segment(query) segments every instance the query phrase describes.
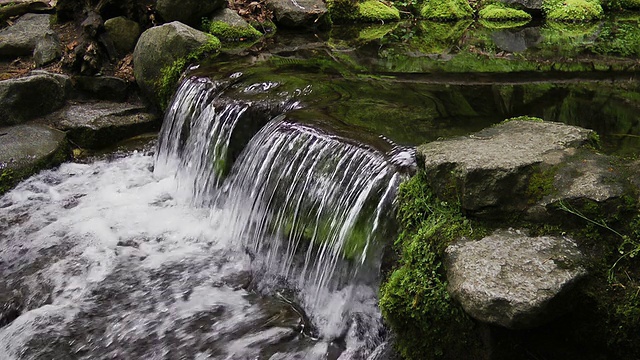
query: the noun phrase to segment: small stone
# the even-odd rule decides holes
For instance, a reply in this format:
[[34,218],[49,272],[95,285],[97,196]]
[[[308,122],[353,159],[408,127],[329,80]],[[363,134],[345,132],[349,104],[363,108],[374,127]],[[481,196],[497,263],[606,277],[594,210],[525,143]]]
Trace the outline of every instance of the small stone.
[[206,17],[218,9],[225,7],[226,1],[224,0],[158,0],[157,3],[156,10],[164,20],[168,22],[177,21],[193,27],[200,27],[202,18]]
[[37,67],[41,67],[51,63],[61,58],[62,54],[62,46],[56,33],[52,31],[48,31],[42,38],[38,40],[33,53],[33,57]]
[[15,24],[4,29],[0,30],[0,56],[11,57],[15,57],[27,55],[31,56],[38,42],[38,41],[44,37],[50,29],[51,15],[43,14],[26,14],[18,19]]
[[325,26],[328,22],[329,14],[325,2],[321,0],[300,0],[296,1],[286,0],[267,0],[266,4],[269,9],[273,11],[274,15],[274,22],[278,25],[293,28],[312,28]]
[[510,328],[530,328],[540,325],[565,312],[561,298],[568,293],[576,282],[586,274],[586,270],[581,265],[583,257],[575,242],[568,238],[551,236],[529,237],[522,231],[499,230],[479,241],[458,241],[446,249],[445,259],[449,292],[458,301],[469,315],[480,321]]
[[135,47],[137,41],[141,33],[140,25],[136,22],[123,17],[115,17],[117,18],[112,18],[105,21],[104,26],[107,33],[113,43],[116,50],[120,55],[124,55],[132,51]]

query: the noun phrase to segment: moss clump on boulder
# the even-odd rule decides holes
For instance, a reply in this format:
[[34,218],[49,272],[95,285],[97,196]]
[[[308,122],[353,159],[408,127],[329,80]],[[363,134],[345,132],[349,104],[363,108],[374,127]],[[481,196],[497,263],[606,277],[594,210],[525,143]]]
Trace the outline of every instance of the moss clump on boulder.
[[369,0],[358,4],[359,19],[363,22],[381,22],[396,21],[400,20],[400,15],[399,10],[393,7],[388,6],[381,2],[376,0]]
[[526,21],[531,20],[532,16],[525,11],[512,8],[510,8],[502,4],[494,3],[496,4],[490,4],[481,9],[478,14],[479,18],[485,20],[498,22],[511,21]]
[[601,2],[602,7],[606,9],[617,10],[640,10],[640,0],[605,0]]
[[448,358],[456,358],[455,354],[468,356],[480,348],[479,343],[473,332],[474,323],[452,299],[446,289],[447,285],[445,270],[442,262],[445,248],[454,240],[462,236],[480,235],[481,231],[472,227],[471,222],[462,215],[459,206],[439,200],[432,192],[423,173],[420,173],[401,185],[397,199],[399,204],[397,214],[401,228],[401,232],[394,245],[401,256],[397,267],[381,287],[380,307],[384,317],[396,335],[396,347],[405,359],[435,359],[446,353]]
[[421,17],[432,20],[443,21],[450,21],[462,19],[468,19],[473,17],[473,10],[466,0],[426,0],[420,12]]
[[350,0],[328,0],[327,5],[331,18],[332,22],[340,24],[359,22],[365,23],[370,22],[383,22],[396,21],[400,20],[400,15],[399,10],[394,7],[385,4],[377,0],[368,0],[363,2],[359,2]]
[[600,18],[603,14],[603,8],[597,0],[548,0],[543,4],[543,8],[546,14],[547,20],[566,22],[581,22],[594,20]]
[[227,23],[220,21],[214,21],[209,25],[208,32],[222,40],[233,41],[239,41],[247,39],[254,39],[263,35],[252,26],[248,24],[243,27],[237,26],[233,26]]

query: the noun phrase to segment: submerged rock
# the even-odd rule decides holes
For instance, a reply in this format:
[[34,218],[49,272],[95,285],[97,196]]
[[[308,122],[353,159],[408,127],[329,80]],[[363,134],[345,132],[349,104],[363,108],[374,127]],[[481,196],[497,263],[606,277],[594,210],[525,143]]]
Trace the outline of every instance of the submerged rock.
[[285,0],[267,0],[266,4],[269,9],[273,11],[274,15],[274,21],[277,25],[292,28],[302,28],[325,27],[329,25],[329,14],[325,3],[321,0],[301,0],[297,1]]
[[582,276],[586,275],[586,270],[580,265],[583,257],[572,239],[551,236],[529,237],[517,231],[507,231],[501,230],[478,241],[460,241],[446,248],[445,262],[447,270],[448,289],[451,294],[462,306],[469,315],[480,321],[510,328],[531,328],[544,323],[563,312],[562,298]]
[[459,196],[462,208],[471,213],[488,217],[499,217],[505,214],[523,211],[538,200],[531,182],[532,175],[543,164],[557,164],[559,160],[575,154],[576,149],[588,145],[592,131],[577,127],[556,123],[513,120],[481,131],[473,135],[429,143],[418,147],[418,155],[424,160],[426,173],[436,192],[442,198]]
[[40,124],[25,124],[10,127],[0,128],[0,194],[7,191],[20,180],[35,173],[40,170],[49,166],[58,164],[68,157],[68,145],[64,133]]
[[60,77],[56,77],[40,73],[22,78],[0,81],[0,126],[7,125],[17,124],[33,118],[47,114],[63,106],[66,100],[67,89],[65,84]]
[[70,105],[52,116],[51,120],[56,127],[67,132],[69,139],[76,145],[86,148],[98,148],[107,146],[129,137],[157,129],[159,125],[157,116],[146,112],[144,106],[135,104],[102,102],[96,103],[80,103]]
[[0,57],[5,56],[14,57],[26,55],[31,55],[36,47],[38,41],[44,37],[50,29],[51,15],[43,14],[26,14],[18,19],[15,24],[0,31]]

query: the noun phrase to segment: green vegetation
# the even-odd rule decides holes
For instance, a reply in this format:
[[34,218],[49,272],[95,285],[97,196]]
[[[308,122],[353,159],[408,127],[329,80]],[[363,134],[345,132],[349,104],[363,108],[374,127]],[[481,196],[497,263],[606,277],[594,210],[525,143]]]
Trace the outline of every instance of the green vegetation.
[[546,0],[543,4],[543,9],[545,12],[548,20],[564,22],[581,22],[594,20],[600,18],[603,14],[603,8],[597,0]]
[[161,76],[156,85],[157,92],[156,92],[160,105],[163,110],[167,107],[169,101],[173,93],[182,73],[190,63],[192,63],[201,59],[206,55],[218,52],[221,47],[221,43],[219,39],[212,35],[209,35],[209,41],[205,44],[188,55],[175,61],[161,70]]
[[473,10],[466,0],[425,0],[420,12],[421,17],[431,20],[442,21],[448,21],[465,19],[469,19],[473,17]]
[[448,358],[455,358],[455,354],[468,355],[479,348],[479,343],[473,332],[474,323],[452,299],[446,289],[447,285],[445,271],[442,261],[445,247],[458,237],[479,237],[483,231],[474,230],[472,223],[461,214],[459,205],[442,201],[433,194],[427,183],[424,173],[419,173],[401,185],[397,198],[398,204],[397,217],[401,227],[401,231],[394,245],[401,257],[397,267],[381,287],[380,307],[385,319],[396,334],[396,349],[407,359],[434,359],[446,353]]
[[212,21],[207,24],[207,31],[222,41],[242,41],[259,38],[263,34],[257,30],[252,26],[248,24],[245,26],[234,26],[222,21]]
[[548,169],[539,169],[533,173],[529,179],[529,183],[526,192],[530,204],[533,204],[541,200],[546,196],[551,195],[555,192],[554,181],[556,170],[557,169],[552,168]]
[[528,21],[532,19],[531,15],[522,10],[507,7],[507,6],[502,3],[494,3],[486,6],[479,11],[478,16],[480,19],[492,21],[496,22],[515,21]]
[[529,23],[530,20],[520,20],[516,21],[512,20],[502,21],[494,21],[479,19],[479,23],[484,27],[492,30],[507,29],[521,27]]
[[4,168],[6,169],[1,170],[0,175],[0,195],[4,194],[6,192],[12,188],[15,184],[15,182],[16,182],[14,173],[12,169]]
[[601,4],[602,4],[603,8],[607,9],[616,10],[640,10],[640,0],[603,0]]
[[539,122],[544,122],[544,120],[538,117],[526,116],[527,115],[523,116],[519,116],[506,119],[501,122],[501,123],[505,123],[513,121],[520,121]]
[[371,22],[381,22],[381,23],[400,20],[400,13],[395,7],[389,6],[377,0],[367,0],[362,2],[358,2],[354,0],[327,0],[327,6],[332,22],[340,24],[347,24],[355,22],[360,22],[364,23]]

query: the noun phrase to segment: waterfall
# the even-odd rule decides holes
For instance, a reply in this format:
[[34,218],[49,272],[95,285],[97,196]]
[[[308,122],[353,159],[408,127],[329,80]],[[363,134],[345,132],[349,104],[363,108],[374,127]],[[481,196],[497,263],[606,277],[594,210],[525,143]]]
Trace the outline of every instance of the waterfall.
[[[261,274],[263,286],[284,282],[297,290],[299,302],[326,328],[319,331],[334,334],[344,330],[342,317],[349,309],[348,295],[359,280],[375,287],[381,252],[381,244],[391,237],[389,216],[396,189],[403,177],[400,167],[411,165],[413,157],[409,150],[394,146],[388,141],[388,152],[306,124],[289,120],[287,113],[303,106],[293,95],[266,103],[226,98],[224,83],[201,78],[191,78],[182,83],[167,113],[160,138],[156,163],[157,171],[177,168],[177,176],[182,190],[187,191],[195,204],[225,208],[223,212],[216,212],[212,219],[227,229],[228,238],[253,255],[256,274]],[[231,144],[234,133],[246,128],[245,121],[259,123],[261,128],[253,126],[254,135],[244,144]],[[279,85],[271,83],[266,85],[252,84],[232,93],[272,93]],[[262,120],[248,119],[246,113],[256,106],[261,108]],[[231,146],[242,147],[237,158],[229,156]],[[339,309],[335,309],[337,292],[344,298]]]

